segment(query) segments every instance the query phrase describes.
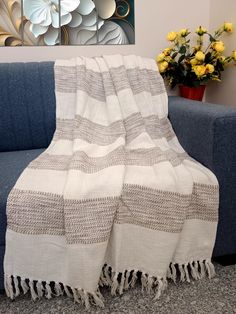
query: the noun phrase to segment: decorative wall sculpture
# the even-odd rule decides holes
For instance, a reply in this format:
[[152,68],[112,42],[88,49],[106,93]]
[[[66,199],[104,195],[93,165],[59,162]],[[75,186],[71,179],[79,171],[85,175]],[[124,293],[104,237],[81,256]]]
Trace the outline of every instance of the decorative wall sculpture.
[[0,0],[0,46],[36,46],[43,45],[47,46],[64,45],[75,45],[134,44],[135,40],[134,21],[134,0],[35,0]]

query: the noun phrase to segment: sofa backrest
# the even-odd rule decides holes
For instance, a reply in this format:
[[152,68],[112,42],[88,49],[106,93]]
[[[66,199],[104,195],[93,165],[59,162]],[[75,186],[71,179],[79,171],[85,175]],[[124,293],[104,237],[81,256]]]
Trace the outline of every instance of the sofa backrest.
[[48,146],[55,130],[55,103],[54,62],[36,62],[34,63],[0,63],[0,151],[8,151],[30,149],[43,148]]

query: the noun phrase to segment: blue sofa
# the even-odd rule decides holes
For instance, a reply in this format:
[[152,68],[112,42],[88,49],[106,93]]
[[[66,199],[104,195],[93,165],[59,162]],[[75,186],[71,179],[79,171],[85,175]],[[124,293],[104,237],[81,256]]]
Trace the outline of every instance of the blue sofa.
[[[28,163],[42,153],[51,141],[55,128],[55,103],[53,62],[43,62],[41,63],[22,63],[0,64],[0,290],[3,289],[3,259],[5,247],[6,216],[5,212],[7,197],[16,180]],[[169,116],[179,140],[187,152],[193,157],[212,170],[216,175],[220,184],[220,219],[214,252],[214,256],[236,254],[236,109],[223,106],[191,101],[177,97],[169,97]]]

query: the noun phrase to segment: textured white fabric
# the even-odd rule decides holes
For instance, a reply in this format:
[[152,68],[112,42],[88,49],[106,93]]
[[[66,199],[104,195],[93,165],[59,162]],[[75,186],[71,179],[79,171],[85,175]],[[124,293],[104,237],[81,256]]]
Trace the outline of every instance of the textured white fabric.
[[102,285],[110,285],[112,294],[121,293],[135,283],[137,271],[142,272],[141,279],[143,288],[154,291],[157,299],[166,287],[167,278],[177,279],[176,269],[179,269],[180,279],[189,281],[189,276],[198,279],[206,273],[210,276],[215,272],[210,261],[215,239],[218,216],[218,185],[214,174],[188,156],[180,145],[168,119],[168,100],[163,81],[153,60],[134,56],[125,56],[117,55],[92,58],[81,57],[71,60],[58,60],[55,65],[55,73],[57,108],[57,128],[49,148],[25,169],[9,196],[7,207],[8,225],[4,265],[6,293],[12,298],[19,294],[18,283],[25,292],[29,289],[33,299],[46,295],[51,298],[54,288],[58,294],[64,293],[74,296],[75,302],[80,300],[89,308],[89,300],[101,307],[103,303],[98,288]]

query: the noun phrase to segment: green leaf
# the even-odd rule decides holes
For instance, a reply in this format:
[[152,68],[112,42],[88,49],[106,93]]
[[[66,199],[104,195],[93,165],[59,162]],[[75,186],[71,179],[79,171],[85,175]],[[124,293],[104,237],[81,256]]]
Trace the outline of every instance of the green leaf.
[[182,54],[179,59],[178,61],[179,65],[185,58],[185,55],[183,54]]
[[174,52],[176,53],[172,53],[174,54],[171,56],[173,60],[178,54],[178,52]]
[[185,54],[186,52],[186,47],[182,45],[179,50],[180,55],[181,54]]
[[209,35],[210,42],[215,42],[216,40],[211,34],[207,34]]

